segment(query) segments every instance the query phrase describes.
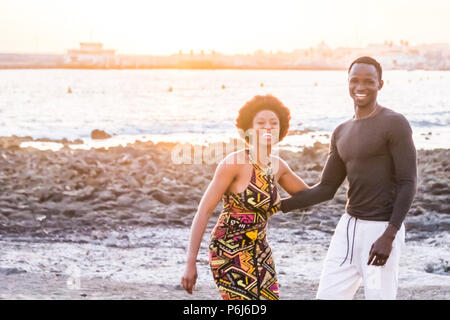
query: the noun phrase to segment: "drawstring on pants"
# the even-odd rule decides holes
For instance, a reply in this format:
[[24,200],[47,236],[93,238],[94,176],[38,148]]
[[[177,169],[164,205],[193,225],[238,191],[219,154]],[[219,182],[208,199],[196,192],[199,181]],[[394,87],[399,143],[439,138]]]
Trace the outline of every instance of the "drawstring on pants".
[[348,231],[351,219],[354,218],[355,220],[353,233],[352,242],[352,247],[351,251],[350,264],[352,264],[353,253],[354,245],[355,234],[357,218],[351,216],[347,224],[347,250],[346,255],[344,261],[339,265],[342,266],[346,261],[348,256],[349,250],[349,236]]

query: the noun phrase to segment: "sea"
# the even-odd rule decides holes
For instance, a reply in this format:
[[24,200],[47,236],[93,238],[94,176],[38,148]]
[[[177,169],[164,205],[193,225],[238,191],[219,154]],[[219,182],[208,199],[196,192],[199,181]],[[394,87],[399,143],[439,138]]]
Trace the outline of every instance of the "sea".
[[[333,128],[353,116],[353,104],[348,92],[347,71],[261,70],[180,70],[172,69],[126,70],[9,69],[0,71],[0,136],[29,136],[35,139],[39,138],[81,140],[83,144],[73,145],[75,149],[118,145],[136,141],[171,142],[206,144],[238,138],[235,121],[239,109],[255,95],[272,94],[281,100],[291,111],[290,130],[295,132],[280,143],[281,147],[295,149],[310,145],[317,141],[327,143]],[[402,71],[397,70],[383,72],[384,86],[377,96],[380,104],[403,114],[409,121],[413,130],[413,138],[418,149],[450,148],[450,71]],[[112,135],[109,140],[94,140],[90,138],[93,129],[103,130]],[[50,142],[25,142],[44,149],[57,149],[63,145]]]

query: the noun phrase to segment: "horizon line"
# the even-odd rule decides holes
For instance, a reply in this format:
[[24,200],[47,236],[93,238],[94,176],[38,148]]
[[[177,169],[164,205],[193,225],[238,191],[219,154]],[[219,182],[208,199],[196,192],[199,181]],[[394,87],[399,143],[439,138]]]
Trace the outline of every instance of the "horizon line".
[[[320,49],[320,45],[324,45],[332,51],[342,49],[366,49],[371,46],[380,45],[386,45],[386,42],[390,44],[393,47],[400,47],[415,48],[423,46],[440,45],[445,45],[450,47],[450,42],[433,42],[410,45],[408,41],[407,45],[400,43],[402,42],[386,41],[384,43],[369,43],[364,46],[349,46],[341,45],[343,46],[330,47],[324,40],[314,46],[304,47],[285,51],[277,49],[263,49],[259,48],[249,52],[240,52],[228,53],[211,49],[181,49],[177,52],[167,53],[143,53],[121,52],[117,49],[114,49],[117,55],[137,55],[144,56],[148,55],[153,56],[166,56],[179,55],[181,51],[183,55],[190,55],[192,50],[194,55],[206,54],[216,54],[232,56],[245,55],[254,55],[259,52],[266,54],[271,54],[275,55],[278,54],[293,53],[296,51],[301,51],[313,49]],[[0,54],[33,54],[54,55],[67,54],[67,50],[76,49],[74,48],[68,48],[63,51],[18,51],[10,50],[0,51]],[[99,41],[81,41],[77,44],[86,43],[104,43]]]

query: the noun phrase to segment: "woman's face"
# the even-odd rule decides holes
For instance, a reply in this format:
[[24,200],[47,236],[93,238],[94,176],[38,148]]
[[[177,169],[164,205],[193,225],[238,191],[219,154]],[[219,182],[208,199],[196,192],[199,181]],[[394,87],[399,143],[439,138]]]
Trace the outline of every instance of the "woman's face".
[[270,110],[262,110],[255,114],[253,120],[253,124],[252,128],[255,132],[257,138],[257,142],[262,145],[272,145],[278,143],[279,138],[280,126],[280,122],[278,117],[276,113]]

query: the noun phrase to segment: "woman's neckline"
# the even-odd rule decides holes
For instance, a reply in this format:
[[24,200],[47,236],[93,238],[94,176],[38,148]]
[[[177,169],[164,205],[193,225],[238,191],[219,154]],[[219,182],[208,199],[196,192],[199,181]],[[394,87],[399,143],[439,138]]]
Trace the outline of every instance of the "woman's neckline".
[[246,150],[248,153],[250,163],[255,165],[261,170],[265,173],[272,174],[272,167],[271,162],[270,160],[267,167],[265,167],[261,166],[256,160],[254,160],[251,154],[250,149],[246,149]]

